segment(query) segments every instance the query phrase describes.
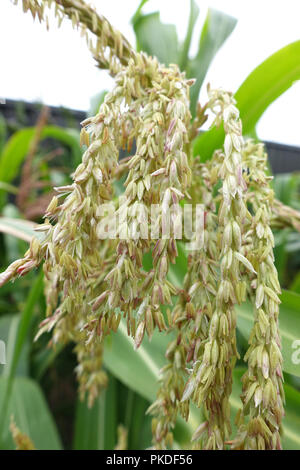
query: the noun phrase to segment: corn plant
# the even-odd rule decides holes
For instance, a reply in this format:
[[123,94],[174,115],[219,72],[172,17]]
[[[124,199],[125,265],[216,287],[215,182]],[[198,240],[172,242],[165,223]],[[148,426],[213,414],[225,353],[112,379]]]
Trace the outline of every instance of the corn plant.
[[[193,60],[187,57],[197,9],[192,1],[189,28],[185,42],[171,57],[154,50],[155,41],[140,28],[148,22],[139,9],[133,19],[138,41],[138,51],[102,16],[81,0],[22,0],[23,8],[41,21],[47,22],[47,9],[53,6],[59,23],[66,17],[84,35],[98,66],[109,71],[115,82],[114,88],[106,94],[97,114],[83,121],[80,139],[84,151],[81,162],[74,171],[71,184],[58,187],[45,213],[44,222],[35,228],[38,235],[32,238],[25,256],[12,262],[0,276],[0,286],[43,266],[47,317],[42,321],[37,336],[52,331],[51,346],[58,348],[70,342],[74,343],[78,363],[76,370],[80,397],[88,396],[88,403],[91,408],[108,384],[107,368],[130,385],[134,357],[148,357],[149,373],[134,378],[137,390],[153,401],[148,411],[152,418],[153,447],[159,449],[172,448],[176,421],[184,420],[192,431],[183,445],[197,449],[280,449],[285,398],[282,370],[300,375],[293,361],[283,359],[281,337],[278,321],[281,290],[275,265],[273,228],[299,226],[300,214],[275,199],[264,146],[255,139],[255,124],[268,104],[292,84],[299,71],[296,65],[300,44],[294,43],[270,58],[248,78],[235,97],[228,91],[208,87],[207,103],[196,103],[206,70],[216,51],[234,27],[234,20],[227,19],[219,40],[208,53],[209,31],[219,30],[220,14],[210,12],[201,35],[199,54]],[[232,432],[233,378],[242,375],[236,366],[240,358],[236,336],[237,328],[250,341],[244,359],[246,365],[241,378],[242,391]],[[284,55],[288,57],[286,66],[293,69],[279,84],[276,74],[258,85],[249,103],[248,91],[253,82]],[[155,340],[165,352],[166,362],[158,373],[161,359],[155,360]],[[41,273],[28,298],[29,308],[42,286]],[[152,16],[167,41],[174,31]],[[299,300],[295,294],[282,293],[291,310]],[[210,131],[201,132],[201,127],[209,117],[213,118]],[[119,161],[119,149],[126,149],[130,156]],[[152,391],[158,374],[160,383],[154,399]],[[128,350],[124,338],[132,339],[135,349]],[[20,328],[26,328],[28,321],[25,311]],[[11,374],[16,367],[21,345],[15,344],[18,352]],[[8,382],[3,409],[7,404],[10,388]],[[12,431],[20,437],[20,432],[12,422]],[[260,96],[266,88],[269,92],[264,101]],[[116,196],[116,185],[125,191]],[[125,431],[120,429],[120,448]],[[292,353],[290,343],[285,349]]]

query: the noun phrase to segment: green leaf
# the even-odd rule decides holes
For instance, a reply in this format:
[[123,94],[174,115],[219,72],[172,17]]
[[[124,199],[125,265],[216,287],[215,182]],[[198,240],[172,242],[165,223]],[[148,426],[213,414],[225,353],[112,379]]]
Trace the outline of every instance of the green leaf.
[[104,351],[104,364],[120,381],[130,388],[134,387],[135,391],[150,401],[154,400],[157,390],[157,380],[160,368],[165,364],[164,354],[171,337],[163,333],[154,333],[151,343],[146,336],[138,350],[134,350],[134,343],[132,338],[128,337],[127,332],[126,323],[123,319],[120,324],[118,332],[112,336],[111,342],[107,341]]
[[[14,315],[7,315],[1,316],[0,321],[0,339],[5,342],[6,348],[6,364],[0,366],[0,373],[6,376],[8,375],[8,366],[12,361],[15,346],[16,342],[16,338],[20,322],[20,315]],[[16,369],[15,371],[16,375],[28,375],[29,361],[29,342],[27,337],[22,348],[22,353]]]
[[300,272],[297,274],[290,287],[289,287],[291,291],[293,291],[299,294],[300,294]]
[[124,425],[128,432],[128,449],[144,449],[150,447],[152,439],[151,428],[151,418],[146,412],[150,404],[150,402],[142,397],[142,396],[136,393],[131,389],[127,389],[127,397],[125,404],[126,408],[125,410]]
[[[20,167],[29,151],[32,140],[35,136],[36,130],[34,127],[29,127],[18,131],[13,134],[4,146],[3,151],[0,157],[0,181],[6,183],[11,183],[19,173]],[[74,164],[77,165],[81,159],[81,151],[79,143],[79,132],[69,129],[63,129],[56,126],[45,126],[42,131],[41,139],[52,138],[57,140],[71,148],[74,160]],[[6,192],[0,189],[0,199],[2,207],[5,202]]]
[[[4,233],[4,240],[6,255],[6,263],[9,264],[22,257],[27,247],[26,242],[24,250],[24,242],[20,241],[19,237],[14,236],[6,233]],[[13,204],[7,204],[3,209],[3,217],[7,217],[8,219],[12,219],[6,228],[6,230],[10,228],[12,223],[14,227],[15,219],[20,219],[20,213],[17,207]],[[25,223],[25,228],[27,228],[29,224]],[[0,226],[1,224],[1,217],[0,219]]]
[[39,232],[35,232],[34,229],[37,225],[36,223],[29,221],[21,219],[5,217],[0,217],[0,232],[10,235],[25,241],[29,243],[33,237],[40,238],[43,236]]
[[209,9],[206,18],[200,37],[198,53],[194,59],[190,61],[187,69],[188,77],[196,78],[197,80],[190,92],[191,102],[191,111],[193,116],[195,115],[196,107],[200,90],[210,65],[216,54],[233,30],[237,21],[236,19],[222,12],[213,9]]
[[58,356],[63,350],[65,346],[64,344],[58,344],[53,348],[42,349],[37,352],[32,359],[31,366],[31,373],[32,377],[38,381],[43,377],[47,370],[53,363]]
[[[40,450],[61,450],[61,442],[53,419],[51,415],[47,404],[40,388],[37,383],[28,378],[16,377],[12,389],[7,411],[6,416],[1,418],[1,427],[3,431],[0,443],[1,450],[15,449],[15,443],[14,443],[9,429],[10,417],[13,416],[16,424],[22,432],[28,435],[33,442],[36,448]],[[4,393],[7,388],[7,383],[8,379],[2,376],[0,379],[0,401],[2,401]]]
[[6,138],[7,129],[6,126],[6,122],[4,117],[1,113],[0,116],[0,154],[1,154]]
[[[300,40],[286,46],[275,53],[268,58],[255,69],[245,80],[235,95],[243,124],[243,131],[244,135],[250,135],[254,131],[258,121],[269,105],[277,99],[282,94],[292,86],[295,81],[300,79]],[[194,140],[194,155],[200,155],[203,161],[210,159],[214,151],[222,147],[224,139],[224,130],[214,128],[209,131],[202,134]]]
[[252,72],[243,83],[237,92],[235,96],[243,121],[244,134],[247,134],[254,130],[258,121],[269,105],[295,83],[295,81],[300,79],[300,41],[297,41],[281,49],[272,55]]
[[177,242],[177,246],[178,256],[177,256],[175,264],[170,266],[168,275],[168,279],[177,287],[181,287],[183,284],[184,277],[187,271],[187,256],[184,243]]
[[171,63],[178,63],[179,59],[179,53],[177,33],[175,25],[167,24],[163,24],[160,20],[160,16],[159,11],[145,15],[139,14],[133,18],[133,25],[137,40],[137,48],[148,53],[149,55],[156,56],[160,62],[168,65]]
[[17,332],[16,339],[13,356],[10,363],[8,365],[8,370],[7,375],[12,378],[14,376],[23,346],[27,337],[28,331],[33,314],[35,306],[37,302],[43,291],[43,272],[41,269],[39,274],[34,281],[25,303],[25,305],[21,313],[20,323],[19,323]]
[[[169,334],[154,332],[151,342],[146,336],[138,350],[134,350],[134,343],[132,338],[128,337],[127,332],[126,324],[123,319],[120,324],[118,332],[106,341],[104,352],[104,363],[107,369],[124,384],[151,402],[155,400],[158,387],[159,370],[166,364],[165,353],[167,346],[173,337],[173,333]],[[201,413],[196,407],[192,406],[190,412],[188,424],[179,417],[175,430],[175,437],[178,442],[185,443],[189,441],[191,434],[199,425]]]
[[288,385],[284,386],[286,402],[285,416],[283,420],[283,448],[286,450],[300,450],[300,434],[299,436],[300,422],[299,412],[300,406],[300,393],[292,387]]
[[4,148],[0,158],[0,181],[9,183],[17,176],[20,166],[28,152],[30,147],[31,142],[35,134],[35,127],[20,130],[14,133],[7,142]]
[[[288,373],[300,377],[300,364],[297,364],[297,354],[295,346],[297,340],[300,340],[300,295],[293,292],[284,290],[281,296],[280,314],[279,319],[279,324],[282,341],[283,365],[283,370]],[[239,330],[245,338],[248,338],[253,324],[253,319],[252,306],[248,303],[237,307],[237,324]]]
[[141,0],[139,5],[131,20],[132,25],[134,25],[142,15],[141,13],[142,7],[150,0]]
[[114,448],[116,444],[117,414],[116,413],[117,408],[116,385],[114,377],[110,376],[107,390],[103,390],[95,402],[92,408],[88,408],[86,400],[82,401],[78,399],[76,408],[75,425],[75,431],[73,447],[76,450],[109,450]]
[[52,138],[69,147],[72,153],[73,165],[76,166],[81,162],[82,152],[80,145],[80,129],[64,128],[52,125],[44,126],[41,136],[42,139],[48,138]]
[[188,26],[186,36],[182,47],[182,51],[180,55],[180,59],[179,66],[182,71],[185,70],[189,60],[189,53],[191,41],[195,24],[197,20],[199,13],[199,9],[195,1],[196,0],[190,0],[190,12]]
[[280,237],[279,241],[275,232],[275,249],[274,247],[275,264],[278,274],[278,278],[280,285],[285,284],[285,278],[287,274],[287,266],[288,260],[287,245],[288,237],[290,230],[288,229],[283,229],[279,231]]
[[99,111],[99,109],[101,105],[104,101],[105,97],[107,93],[107,90],[103,90],[92,97],[90,101],[90,108],[88,114],[88,116],[95,116]]
[[2,419],[0,426],[1,435],[3,435],[4,428],[3,427],[9,404],[11,397],[11,392],[13,387],[13,383],[21,353],[28,334],[28,331],[33,314],[35,305],[43,291],[43,271],[41,270],[39,274],[35,279],[26,301],[25,305],[22,312],[15,337],[13,352],[12,356],[5,369],[5,374],[7,377],[6,388],[2,395],[3,401],[0,400],[0,407]]
[[292,205],[293,200],[297,200],[298,196],[299,178],[299,174],[281,174],[274,176],[272,183],[272,185],[275,193],[275,197],[280,200],[283,204],[288,205]]

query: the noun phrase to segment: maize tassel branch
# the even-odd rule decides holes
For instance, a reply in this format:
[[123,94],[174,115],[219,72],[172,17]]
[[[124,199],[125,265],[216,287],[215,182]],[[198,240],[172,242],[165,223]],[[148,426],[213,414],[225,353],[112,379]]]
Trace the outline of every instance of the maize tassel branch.
[[[82,122],[81,143],[85,148],[80,165],[73,172],[71,185],[58,188],[45,214],[45,221],[37,229],[45,235],[41,241],[34,238],[23,258],[12,263],[0,276],[0,285],[21,276],[43,264],[47,312],[38,334],[52,330],[52,344],[74,342],[78,361],[76,370],[81,398],[87,393],[90,407],[108,381],[102,366],[104,337],[117,332],[122,316],[127,323],[128,334],[134,338],[136,349],[140,346],[146,333],[151,338],[156,327],[161,332],[169,331],[174,336],[166,352],[167,365],[161,370],[157,399],[147,411],[152,414],[153,447],[163,450],[173,445],[173,429],[179,415],[188,420],[191,403],[199,407],[199,424],[192,437],[192,445],[197,449],[266,449],[280,449],[281,420],[283,416],[282,358],[278,324],[280,287],[274,262],[271,224],[299,226],[299,215],[275,201],[266,170],[266,156],[263,146],[243,139],[241,120],[232,95],[222,90],[208,90],[208,102],[203,108],[199,104],[195,121],[191,122],[189,90],[195,81],[187,80],[176,64],[167,66],[143,52],[137,53],[128,42],[108,21],[82,0],[22,0],[23,9],[48,24],[47,10],[52,7],[59,24],[67,16],[86,38],[90,49],[99,67],[108,70],[115,80],[115,86],[107,95],[96,116]],[[245,359],[248,368],[242,380],[241,409],[237,417],[238,432],[232,437],[230,403],[233,372],[237,358],[235,306],[247,299],[253,303],[254,322]],[[196,228],[189,247],[188,269],[181,289],[168,280],[171,264],[175,263],[178,255],[178,239],[182,239],[180,220],[183,208],[189,202],[197,209],[191,217]],[[192,141],[207,118],[206,110],[211,110],[215,117],[213,125],[224,125],[225,144],[205,163],[192,155]],[[137,151],[124,162],[119,162],[119,148],[126,148],[130,151],[135,140]],[[124,194],[115,198],[113,184],[125,173]],[[105,236],[113,225],[107,208],[112,209],[120,221],[112,237]],[[151,254],[152,266],[147,272],[143,266],[145,254]]]

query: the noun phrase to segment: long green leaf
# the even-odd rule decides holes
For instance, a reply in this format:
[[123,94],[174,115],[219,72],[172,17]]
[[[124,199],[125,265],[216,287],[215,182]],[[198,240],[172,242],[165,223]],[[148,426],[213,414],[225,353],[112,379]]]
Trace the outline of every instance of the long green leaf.
[[300,41],[296,41],[281,49],[272,55],[252,72],[243,83],[235,95],[238,107],[240,110],[243,121],[243,125],[245,134],[251,133],[255,128],[258,121],[268,106],[273,102],[297,81],[300,79]]
[[[297,359],[297,345],[296,341],[300,339],[300,295],[293,292],[284,290],[281,296],[280,315],[280,323],[279,323],[282,342],[283,364],[283,370],[286,372],[300,377],[300,365]],[[244,305],[237,307],[237,322],[239,330],[245,338],[248,338],[253,324],[253,316],[251,304],[244,304]]]
[[[268,58],[255,69],[245,80],[235,95],[243,124],[243,131],[244,135],[252,135],[257,123],[262,115],[271,103],[292,86],[296,81],[300,79],[300,40],[286,46],[275,53]],[[202,134],[194,141],[194,155],[200,155],[203,161],[210,159],[215,149],[221,148],[224,140],[224,132],[222,128],[217,129],[215,128]]]
[[149,0],[141,0],[139,5],[133,16],[131,20],[131,23],[134,25],[138,20],[141,15],[141,11],[143,7]]
[[185,70],[189,60],[189,53],[191,41],[193,33],[194,27],[198,18],[199,13],[199,9],[195,1],[196,0],[190,0],[190,11],[187,31],[185,39],[182,47],[182,51],[180,55],[180,60],[179,65],[181,70]]
[[[29,151],[31,143],[37,130],[33,127],[29,127],[20,130],[14,133],[7,142],[4,147],[0,159],[0,182],[9,183],[13,181],[19,173],[20,167]],[[79,142],[79,133],[71,129],[63,129],[52,125],[43,127],[41,139],[50,138],[56,139],[71,148],[74,160],[74,165],[79,163],[81,156],[81,152]],[[6,192],[0,189],[0,200],[2,207],[5,202]]]
[[[24,243],[20,242],[20,237],[16,237],[8,233],[5,233],[6,230],[10,230],[13,226],[13,229],[17,229],[17,233],[22,237],[23,236],[22,229],[20,234],[19,232],[20,228],[14,225],[16,220],[20,219],[20,212],[14,204],[7,204],[3,209],[3,217],[8,218],[8,223],[3,225],[3,221],[0,217],[0,232],[4,232],[4,240],[6,255],[6,262],[11,263],[22,256],[24,252]],[[28,228],[28,224],[26,221],[23,227]]]
[[42,269],[35,280],[27,298],[23,311],[22,311],[20,320],[15,338],[14,348],[12,357],[5,370],[5,374],[7,375],[6,388],[2,395],[3,401],[0,400],[0,407],[2,419],[0,423],[0,431],[2,436],[4,431],[3,426],[5,422],[5,419],[9,405],[13,383],[19,360],[22,349],[27,337],[30,322],[32,318],[35,305],[41,295],[43,287],[43,273]]
[[107,390],[102,391],[100,395],[95,402],[92,408],[88,408],[86,401],[81,401],[78,399],[76,410],[75,423],[75,431],[73,447],[76,450],[109,450],[114,448],[116,444],[117,412],[116,382],[113,376],[110,376]]
[[7,130],[6,126],[6,122],[2,114],[0,114],[0,155],[3,149],[6,138],[6,134]]
[[189,77],[196,78],[197,80],[190,92],[191,100],[191,107],[192,115],[195,115],[196,106],[200,90],[210,65],[216,54],[233,30],[237,21],[236,19],[222,12],[213,9],[209,9],[207,15],[201,34],[199,44],[199,48],[196,57],[189,63],[187,71]]
[[[36,448],[40,450],[61,450],[61,442],[53,419],[41,390],[37,383],[27,378],[21,377],[16,377],[12,389],[10,399],[5,417],[1,415],[1,426],[3,430],[2,436],[0,442],[0,448],[6,450],[11,449],[15,449],[16,445],[13,441],[9,428],[10,419],[12,415],[17,425],[21,431],[28,435],[33,442]],[[8,378],[0,377],[0,401],[2,401],[7,385]]]
[[[107,369],[120,380],[120,381],[146,399],[151,402],[155,400],[158,387],[159,370],[166,364],[165,353],[167,346],[172,339],[174,335],[154,332],[151,342],[145,337],[140,347],[135,351],[133,340],[127,334],[126,323],[122,319],[118,332],[111,338],[107,342],[104,351],[104,363]],[[191,434],[199,425],[201,413],[192,405],[190,412],[188,424],[179,417],[174,433],[177,441],[182,443],[186,443],[190,440]]]
[[18,327],[15,344],[13,357],[8,365],[8,370],[7,374],[9,377],[13,377],[17,366],[24,343],[26,339],[29,327],[33,314],[34,308],[39,298],[43,291],[43,271],[41,270],[39,274],[34,281],[21,314],[20,322]]
[[29,243],[33,237],[41,238],[40,233],[33,230],[37,225],[36,223],[29,221],[21,219],[5,217],[0,217],[0,232],[10,235],[25,241]]
[[[5,342],[6,348],[6,364],[0,367],[0,373],[7,377],[9,371],[8,364],[11,364],[14,352],[16,341],[17,334],[20,322],[20,315],[12,314],[14,315],[5,315],[1,316],[0,321],[0,339]],[[29,361],[29,342],[27,337],[23,346],[22,353],[15,372],[18,375],[28,375]]]
[[178,63],[179,59],[179,53],[178,40],[175,26],[170,24],[163,24],[160,20],[160,16],[159,11],[145,15],[140,13],[133,18],[133,25],[137,40],[138,50],[142,50],[153,56],[156,56],[160,62],[167,65],[171,63]]
[[133,382],[135,391],[150,401],[154,399],[157,389],[157,380],[160,368],[165,364],[164,354],[168,343],[171,338],[164,333],[154,334],[151,343],[146,337],[136,352],[132,338],[128,338],[126,324],[122,319],[119,328],[118,333],[112,336],[111,341],[107,341],[104,353],[104,364],[119,380],[130,388],[132,388]]
[[48,138],[52,138],[60,142],[70,148],[72,155],[73,163],[74,167],[78,165],[81,161],[82,151],[80,145],[80,129],[64,128],[52,125],[44,126],[41,136],[42,139]]
[[4,148],[0,158],[0,181],[11,182],[17,175],[20,166],[28,152],[30,147],[31,142],[35,134],[35,128],[31,127],[20,130],[14,133],[7,142]]

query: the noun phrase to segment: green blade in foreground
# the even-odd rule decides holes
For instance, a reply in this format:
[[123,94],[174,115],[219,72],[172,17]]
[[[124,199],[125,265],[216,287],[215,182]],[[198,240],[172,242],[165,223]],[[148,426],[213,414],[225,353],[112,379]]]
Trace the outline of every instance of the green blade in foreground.
[[[10,419],[13,415],[16,424],[19,428],[21,432],[27,434],[32,441],[35,447],[40,450],[58,450],[62,449],[60,440],[53,418],[40,388],[37,383],[28,378],[16,377],[14,382],[5,420],[2,426],[4,430],[0,444],[0,448],[7,450],[16,448],[9,429]],[[6,378],[0,376],[0,402],[6,387]]]
[[94,406],[88,409],[87,400],[81,401],[78,397],[76,408],[73,450],[109,450],[114,448],[116,444],[117,416],[117,409],[116,382],[114,377],[110,375],[109,380],[108,388],[102,391],[100,395],[95,401]]

